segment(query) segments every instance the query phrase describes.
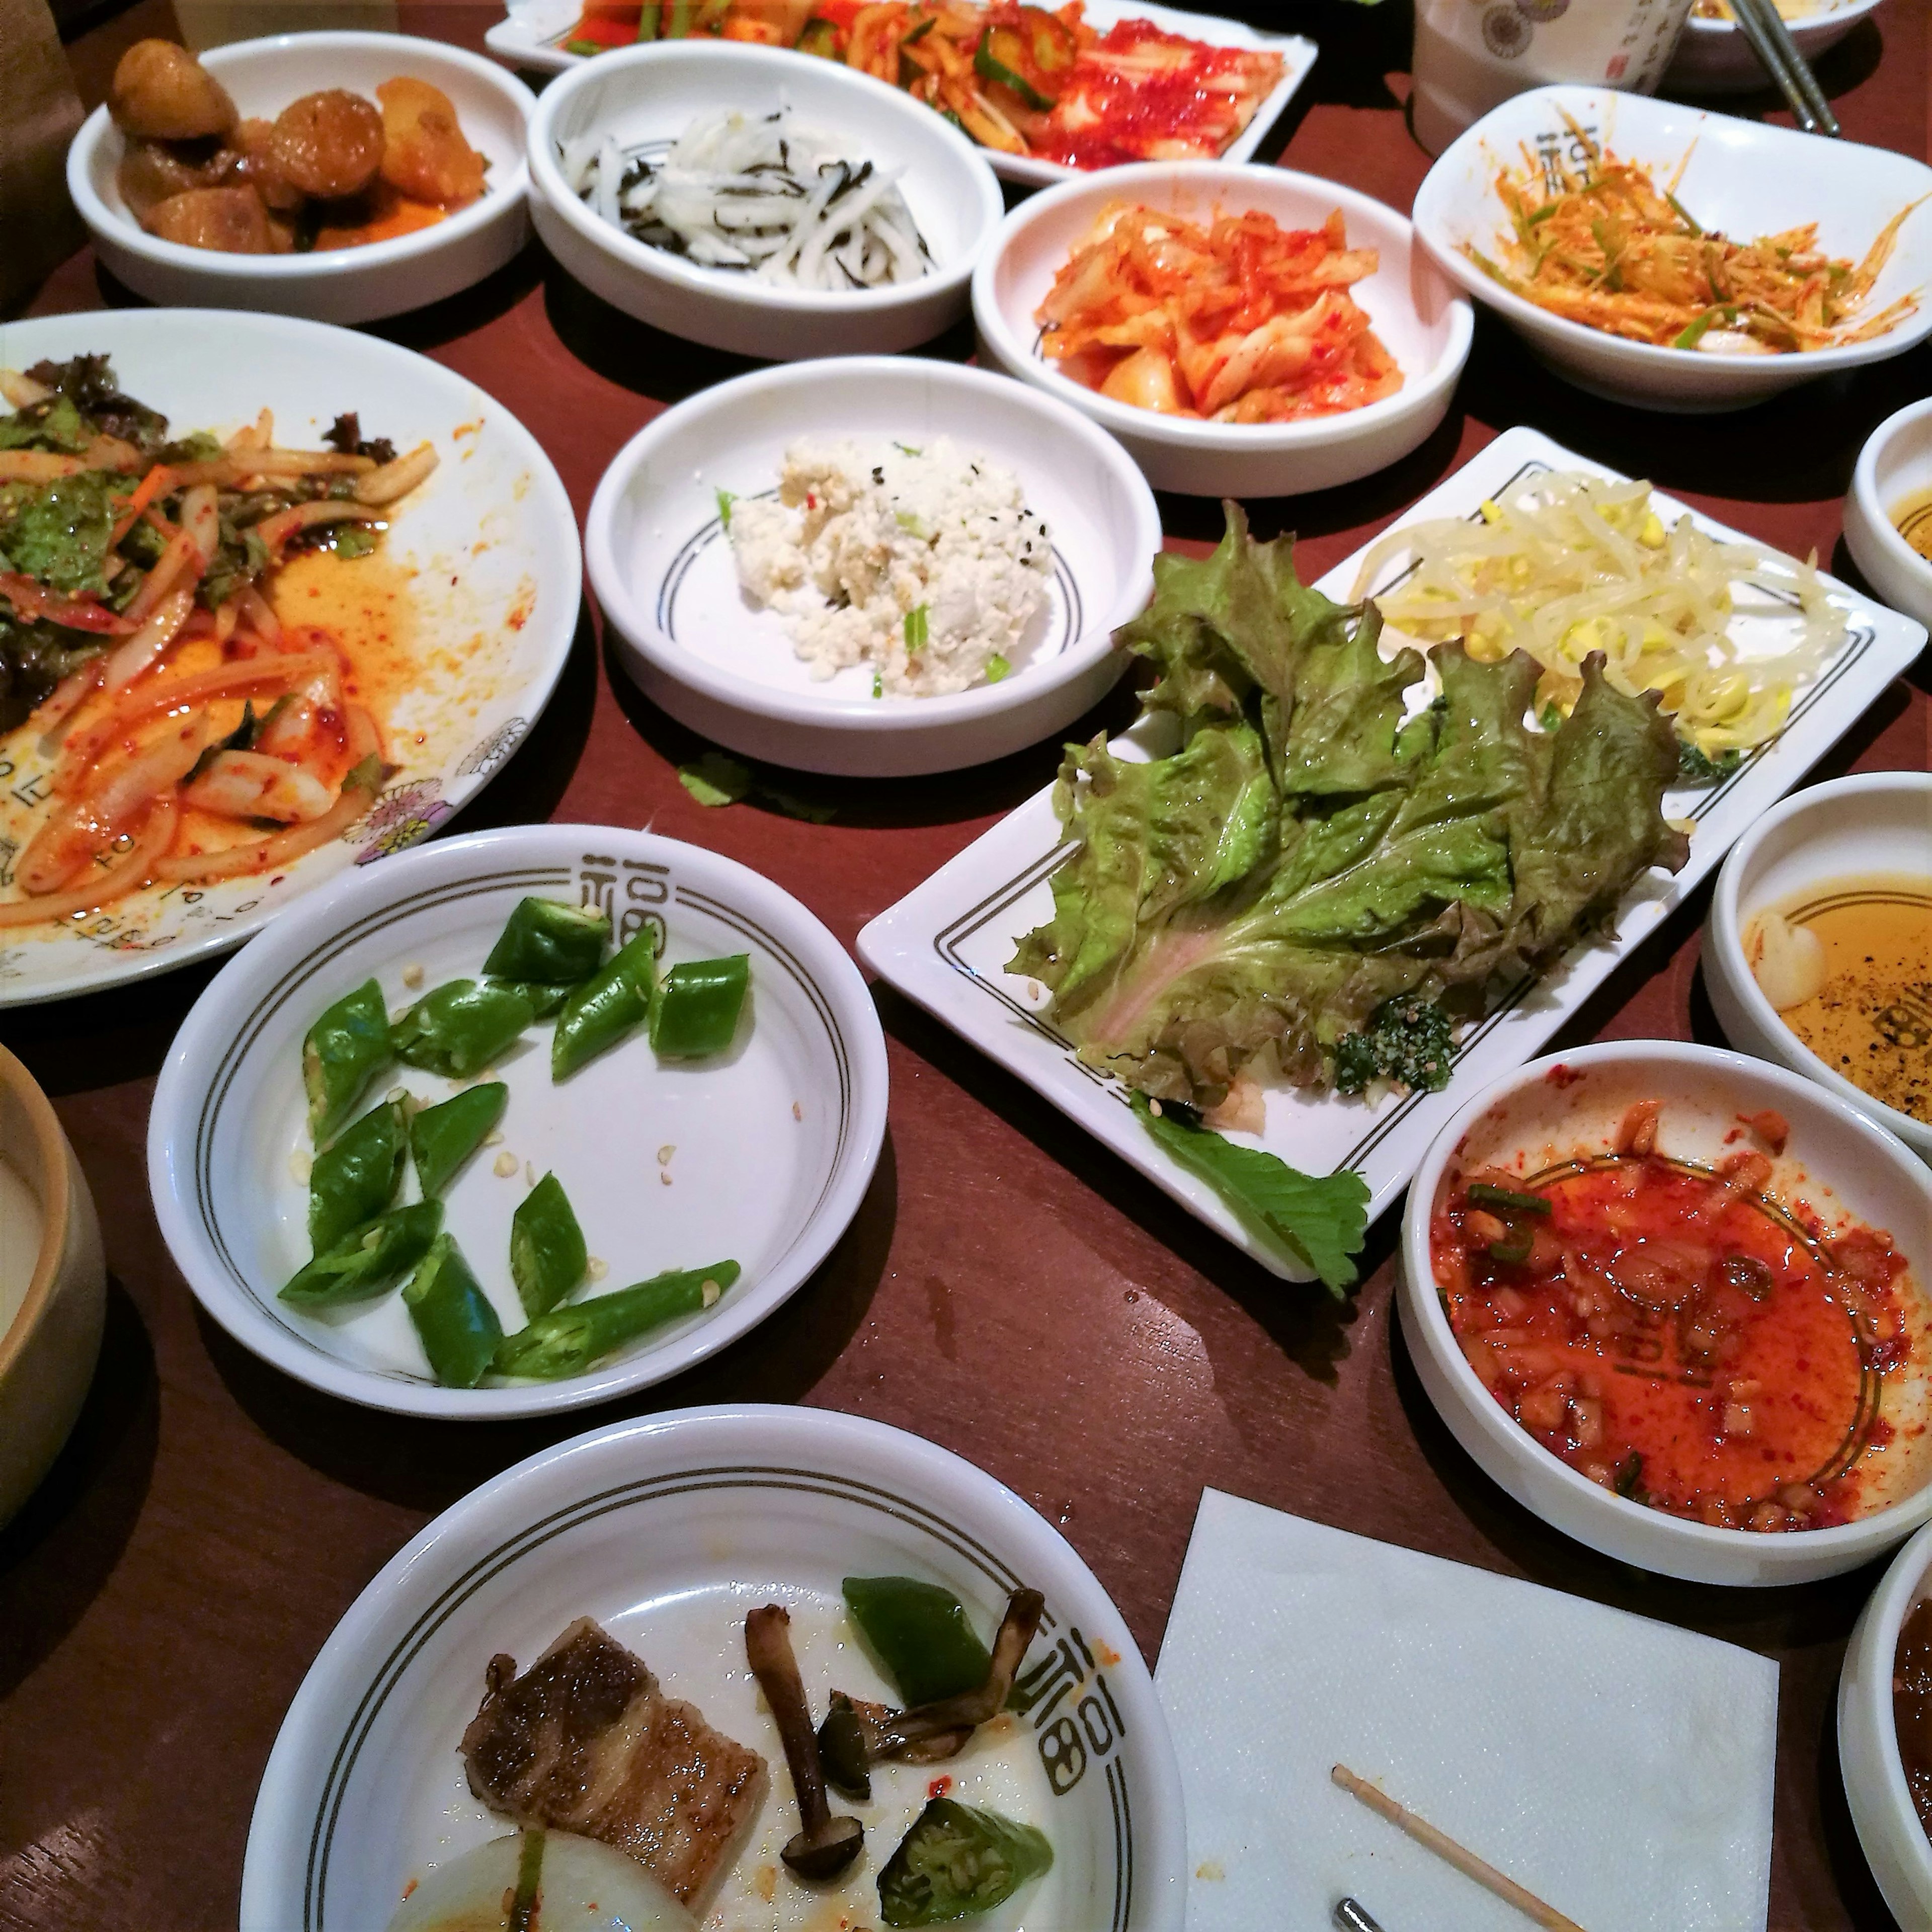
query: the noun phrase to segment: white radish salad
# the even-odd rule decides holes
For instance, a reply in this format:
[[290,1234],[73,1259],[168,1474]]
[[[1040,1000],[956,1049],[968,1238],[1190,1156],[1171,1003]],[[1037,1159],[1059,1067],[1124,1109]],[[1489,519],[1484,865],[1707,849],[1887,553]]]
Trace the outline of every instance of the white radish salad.
[[783,100],[775,112],[758,118],[731,110],[700,116],[659,156],[625,155],[613,135],[589,135],[563,146],[560,165],[574,191],[601,216],[639,240],[707,268],[748,274],[779,286],[829,292],[876,288],[919,280],[932,272],[933,260],[898,185],[903,170],[883,170],[848,152],[834,135],[797,125]]

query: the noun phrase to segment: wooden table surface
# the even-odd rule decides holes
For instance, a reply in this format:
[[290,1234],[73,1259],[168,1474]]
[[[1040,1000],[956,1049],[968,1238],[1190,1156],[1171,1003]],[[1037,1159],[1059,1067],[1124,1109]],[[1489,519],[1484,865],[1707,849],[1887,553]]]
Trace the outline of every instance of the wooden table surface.
[[[1346,1310],[1262,1272],[1138,1180],[1042,1101],[889,991],[878,991],[893,1082],[889,1133],[877,1175],[854,1226],[814,1279],[765,1326],[698,1371],[620,1407],[532,1424],[466,1428],[385,1418],[314,1394],[255,1360],[200,1314],[157,1232],[143,1153],[154,1073],[208,971],[187,970],[141,989],[0,1015],[0,1039],[23,1057],[52,1096],[102,1211],[111,1274],[106,1346],[82,1422],[52,1476],[0,1544],[0,1927],[48,1932],[199,1932],[232,1923],[256,1784],[286,1706],[328,1631],[377,1569],[434,1514],[514,1460],[614,1416],[727,1400],[812,1403],[869,1415],[928,1436],[991,1471],[1060,1526],[1115,1599],[1152,1661],[1203,1486],[1676,1622],[1772,1656],[1782,1670],[1771,1924],[1819,1928],[1888,1924],[1848,1822],[1837,1764],[1832,1710],[1841,1652],[1878,1569],[1794,1590],[1727,1592],[1650,1579],[1570,1544],[1507,1499],[1456,1447],[1424,1396],[1390,1316],[1395,1214],[1372,1231],[1366,1284]],[[641,826],[726,852],[794,891],[844,941],[1052,776],[1054,746],[928,782],[786,781],[835,813],[821,826],[745,806],[701,809],[674,776],[698,744],[627,686],[586,610],[565,677],[540,725],[461,826],[558,819]],[[1852,574],[1839,541],[1841,498],[1864,436],[1900,404],[1932,391],[1932,349],[1733,418],[1674,419],[1604,406],[1556,381],[1486,316],[1455,409],[1424,448],[1380,476],[1320,496],[1250,505],[1259,534],[1300,531],[1304,576],[1327,570],[1509,424],[1525,422],[1773,542]],[[550,454],[580,513],[620,446],[668,403],[744,366],[634,325],[573,284],[535,247],[489,284],[378,330],[462,372],[517,412]],[[1352,184],[1406,210],[1428,164],[1403,127],[1401,22],[1360,26],[1335,7],[1323,59],[1275,141],[1284,164]],[[1932,34],[1922,0],[1891,0],[1822,65],[1848,137],[1926,156]],[[1698,974],[1702,892],[1610,985],[1561,1044],[1600,1036],[1720,1039]],[[1814,774],[1928,766],[1932,667],[1925,658],[1845,734]],[[122,46],[173,25],[166,0],[143,0],[75,44],[75,66],[92,104]],[[129,302],[83,253],[58,272],[30,305],[34,314]],[[477,46],[495,10],[476,4],[401,7],[404,28]],[[1214,533],[1212,505],[1164,499],[1169,538],[1187,544]],[[1068,736],[1128,721],[1124,690]],[[964,357],[963,332],[932,352]]]

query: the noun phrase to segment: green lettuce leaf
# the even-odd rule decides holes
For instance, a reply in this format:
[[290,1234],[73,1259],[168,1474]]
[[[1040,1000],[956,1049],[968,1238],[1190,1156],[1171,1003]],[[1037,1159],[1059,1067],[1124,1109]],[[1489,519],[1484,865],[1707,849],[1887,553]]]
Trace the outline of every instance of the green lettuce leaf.
[[1131,1102],[1152,1136],[1182,1165],[1208,1181],[1248,1226],[1268,1244],[1312,1270],[1338,1300],[1358,1277],[1354,1259],[1363,1246],[1370,1190],[1360,1175],[1348,1169],[1319,1178],[1304,1174],[1270,1154],[1229,1141],[1184,1114],[1136,1094]]
[[1118,635],[1161,673],[1144,703],[1180,719],[1181,748],[1148,764],[1116,760],[1102,743],[1068,748],[1054,796],[1070,854],[1053,876],[1054,917],[1021,941],[1009,970],[1038,979],[1053,992],[1052,1018],[1088,1060],[1160,1099],[1213,1105],[1258,1053],[1298,1085],[1332,1085],[1334,1048],[1392,998],[1448,999],[1466,1016],[1504,982],[1552,961],[1606,918],[1648,866],[1681,865],[1687,848],[1660,812],[1678,760],[1675,739],[1654,703],[1616,692],[1593,661],[1574,714],[1552,734],[1529,722],[1538,670],[1526,655],[1484,664],[1452,643],[1429,653],[1441,694],[1413,711],[1425,661],[1412,649],[1383,655],[1374,606],[1342,607],[1298,581],[1289,538],[1256,544],[1232,504],[1226,539],[1206,560],[1159,559],[1150,607]]
[[14,484],[0,494],[0,545],[15,568],[64,594],[106,592],[105,566],[114,520],[105,478],[100,472],[84,472],[36,488]]

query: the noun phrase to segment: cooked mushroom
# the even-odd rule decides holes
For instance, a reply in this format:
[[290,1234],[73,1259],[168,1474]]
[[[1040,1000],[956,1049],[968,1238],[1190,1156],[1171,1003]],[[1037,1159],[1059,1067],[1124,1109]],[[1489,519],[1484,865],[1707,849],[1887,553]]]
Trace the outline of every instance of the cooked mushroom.
[[171,42],[149,38],[137,42],[121,57],[111,82],[108,104],[112,117],[125,134],[148,139],[187,140],[226,135],[238,118],[234,103],[221,85],[184,49]]
[[896,1758],[929,1763],[958,1754],[979,1725],[988,1721],[1002,1709],[1044,1612],[1044,1598],[1039,1592],[1023,1588],[1013,1591],[994,1644],[988,1676],[978,1688],[898,1713],[834,1692],[832,1708],[817,1738],[822,1767],[839,1790],[857,1798],[869,1797],[869,1768],[874,1763]]
[[385,144],[382,117],[372,103],[339,88],[307,94],[284,109],[274,123],[272,144],[272,158],[283,176],[304,194],[327,200],[358,194],[374,180],[382,163]]
[[116,185],[131,215],[144,224],[151,209],[170,197],[194,190],[230,184],[238,171],[238,158],[228,148],[209,143],[173,143],[130,137],[116,172]]
[[803,1879],[833,1878],[854,1861],[863,1847],[863,1826],[857,1819],[830,1814],[806,1696],[789,1636],[789,1614],[782,1606],[770,1605],[751,1611],[746,1621],[747,1658],[777,1723],[798,1803],[802,1828],[784,1845],[780,1855],[788,1868]]

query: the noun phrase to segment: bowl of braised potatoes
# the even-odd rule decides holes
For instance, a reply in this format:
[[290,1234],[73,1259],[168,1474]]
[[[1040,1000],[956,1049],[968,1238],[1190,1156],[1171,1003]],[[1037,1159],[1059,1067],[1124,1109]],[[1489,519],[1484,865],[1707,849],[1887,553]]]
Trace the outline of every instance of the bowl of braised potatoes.
[[166,305],[248,308],[348,325],[392,316],[449,296],[480,281],[513,258],[528,237],[525,133],[535,99],[522,82],[479,56],[412,38],[369,32],[330,32],[282,35],[231,44],[199,56],[165,40],[138,41],[118,63],[107,101],[90,117],[69,150],[68,185],[107,271],[134,292]]

